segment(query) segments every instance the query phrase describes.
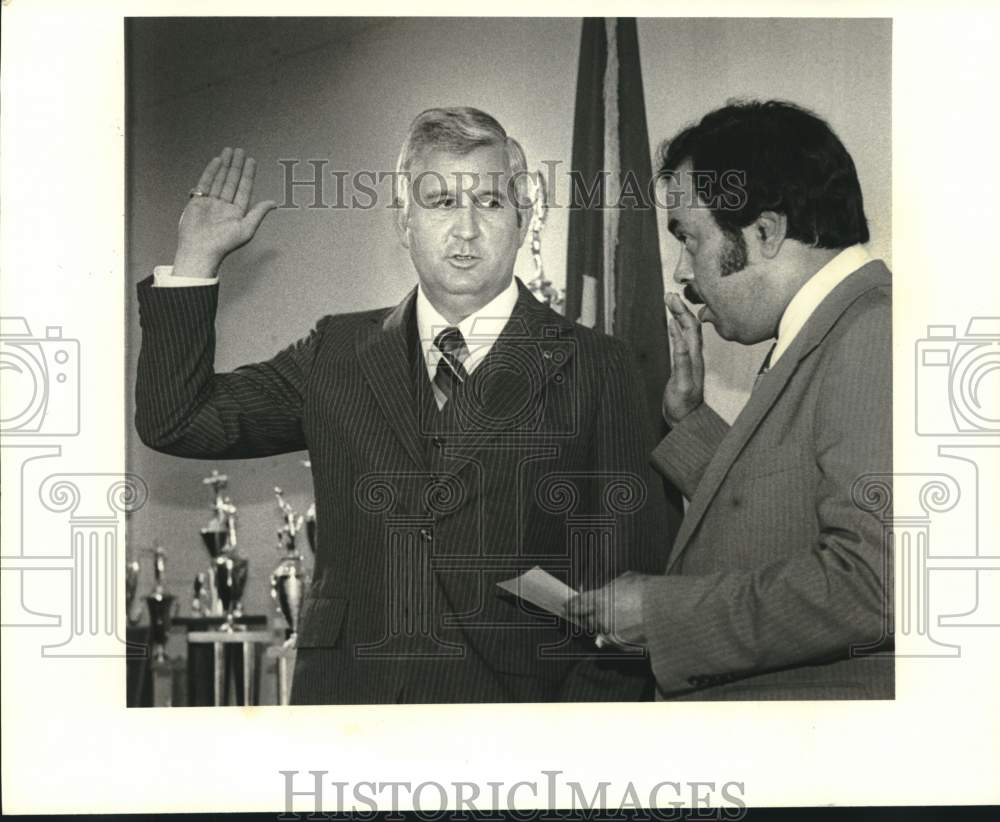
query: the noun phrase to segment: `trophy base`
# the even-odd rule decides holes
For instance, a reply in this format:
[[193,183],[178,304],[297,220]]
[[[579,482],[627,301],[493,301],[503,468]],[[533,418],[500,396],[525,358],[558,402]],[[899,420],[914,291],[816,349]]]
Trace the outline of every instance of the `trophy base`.
[[235,622],[233,617],[229,618],[219,626],[219,630],[227,632],[243,632],[247,630],[247,626],[244,624]]

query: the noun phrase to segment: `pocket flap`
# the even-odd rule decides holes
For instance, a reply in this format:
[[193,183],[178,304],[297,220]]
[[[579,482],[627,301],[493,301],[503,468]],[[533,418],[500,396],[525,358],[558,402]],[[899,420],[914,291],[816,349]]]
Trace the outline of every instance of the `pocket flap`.
[[296,644],[300,648],[334,647],[338,642],[343,626],[348,600],[344,598],[333,598],[309,596],[303,604],[301,615],[301,623]]

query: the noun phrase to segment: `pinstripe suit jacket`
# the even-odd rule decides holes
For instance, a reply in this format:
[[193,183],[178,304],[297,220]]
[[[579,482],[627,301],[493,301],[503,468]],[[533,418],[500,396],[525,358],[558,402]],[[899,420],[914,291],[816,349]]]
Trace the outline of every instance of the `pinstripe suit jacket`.
[[[893,698],[894,684],[890,642],[892,558],[880,518],[856,504],[864,496],[859,481],[867,474],[889,474],[892,468],[891,277],[883,263],[874,260],[848,277],[823,301],[774,367],[760,381],[731,429],[706,405],[682,420],[654,450],[654,462],[691,500],[664,576],[652,578],[644,589],[644,619],[659,696],[687,699],[816,699]],[[878,647],[879,653],[857,655],[862,646]]]
[[217,287],[155,289],[147,279],[138,288],[142,337],[136,385],[136,425],[143,442],[159,451],[185,457],[221,459],[262,456],[308,448],[312,464],[319,534],[314,578],[303,608],[292,700],[297,703],[456,702],[634,699],[653,694],[648,660],[601,661],[590,642],[568,635],[565,623],[533,614],[497,594],[495,583],[538,564],[580,588],[598,585],[627,569],[657,571],[666,562],[664,499],[652,489],[663,488],[646,459],[653,440],[643,430],[641,388],[624,344],[574,324],[539,303],[523,286],[511,319],[488,356],[444,410],[438,414],[417,350],[414,290],[398,307],[323,318],[310,335],[267,362],[216,375],[213,366]]

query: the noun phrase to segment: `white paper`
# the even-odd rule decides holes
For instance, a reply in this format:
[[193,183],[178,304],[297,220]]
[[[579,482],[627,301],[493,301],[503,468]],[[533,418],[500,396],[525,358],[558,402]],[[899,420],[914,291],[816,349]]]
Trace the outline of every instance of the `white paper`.
[[535,566],[519,576],[497,583],[498,587],[520,598],[545,611],[577,624],[576,620],[568,618],[564,613],[564,605],[578,592],[539,567]]

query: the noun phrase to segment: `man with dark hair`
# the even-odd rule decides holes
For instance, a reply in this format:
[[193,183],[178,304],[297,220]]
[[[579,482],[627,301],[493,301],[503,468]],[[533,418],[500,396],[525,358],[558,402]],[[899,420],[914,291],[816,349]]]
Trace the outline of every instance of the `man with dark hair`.
[[[418,285],[395,307],[322,318],[309,336],[265,362],[217,375],[213,367],[218,268],[229,252],[250,240],[274,202],[251,205],[254,162],[229,148],[207,165],[181,218],[175,261],[138,285],[142,338],[136,386],[136,425],[143,442],[159,451],[183,457],[238,459],[309,449],[316,495],[318,538],[314,579],[302,608],[292,695],[294,703],[477,702],[638,699],[653,692],[648,663],[641,654],[596,661],[594,647],[563,624],[499,596],[496,583],[539,565],[575,586],[597,586],[625,570],[656,571],[669,548],[656,542],[665,527],[665,499],[647,491],[649,445],[643,426],[641,387],[624,344],[569,322],[539,302],[512,274],[528,225],[524,152],[493,117],[473,108],[428,110],[415,119],[399,156],[400,184],[396,228],[416,270]],[[586,524],[596,518],[598,533],[588,535]]]
[[[803,699],[892,698],[894,689],[891,635],[892,558],[880,518],[863,506],[867,488],[892,481],[891,277],[883,262],[872,260],[862,246],[869,236],[857,176],[850,155],[823,119],[792,104],[772,101],[728,105],[681,132],[662,149],[659,175],[668,187],[669,230],[683,246],[674,277],[690,302],[702,304],[697,319],[676,293],[668,295],[673,364],[662,407],[671,431],[653,452],[654,462],[691,500],[664,576],[627,574],[572,601],[569,609],[614,643],[647,647],[661,697],[684,699]],[[710,322],[724,339],[750,345],[776,337],[746,406],[730,428],[703,400],[702,322]]]

